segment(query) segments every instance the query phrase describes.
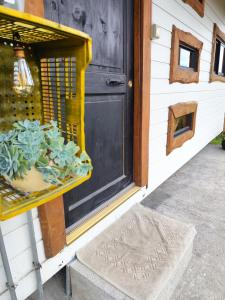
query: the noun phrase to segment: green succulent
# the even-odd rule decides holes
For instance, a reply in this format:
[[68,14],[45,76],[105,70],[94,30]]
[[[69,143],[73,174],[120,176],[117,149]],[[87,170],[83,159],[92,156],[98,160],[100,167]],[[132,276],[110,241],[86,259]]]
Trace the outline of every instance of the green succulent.
[[29,169],[29,164],[27,160],[23,156],[22,152],[13,145],[7,145],[6,143],[2,143],[0,146],[0,174],[3,176],[10,177],[8,178],[13,179],[19,177],[23,177],[30,168]]
[[7,146],[3,143],[1,146],[0,153],[0,170],[1,174],[5,175],[9,175],[10,172],[12,168],[12,160],[10,152]]
[[6,133],[0,133],[0,175],[12,179],[23,178],[26,173],[30,170],[32,166],[36,167],[42,174],[45,181],[54,184],[61,184],[63,179],[70,175],[86,176],[92,169],[92,167],[89,156],[84,152],[79,155],[80,148],[72,141],[65,143],[65,139],[62,137],[60,129],[57,127],[57,123],[53,121],[49,124],[41,125],[39,121],[32,121],[27,120],[23,121],[19,121],[13,124],[13,129]]

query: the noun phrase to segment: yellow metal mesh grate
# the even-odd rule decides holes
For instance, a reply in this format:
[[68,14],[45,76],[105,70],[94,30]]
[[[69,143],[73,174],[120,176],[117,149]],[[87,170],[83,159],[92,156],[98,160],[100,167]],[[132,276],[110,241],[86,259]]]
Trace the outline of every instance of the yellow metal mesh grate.
[[8,20],[3,19],[1,20],[0,21],[0,38],[6,39],[9,40],[13,40],[13,32],[18,32],[20,37],[19,41],[30,44],[31,43],[43,42],[56,40],[63,39],[66,37],[50,30],[45,29],[43,28],[28,24],[20,22],[15,22]]
[[43,119],[44,123],[47,123],[51,120],[57,120],[59,128],[66,134],[66,140],[72,140],[77,142],[77,134],[76,123],[72,124],[68,124],[66,117],[66,106],[69,101],[76,101],[76,70],[77,72],[76,63],[76,57],[64,57],[56,58],[42,58],[40,64],[41,75],[42,91]]

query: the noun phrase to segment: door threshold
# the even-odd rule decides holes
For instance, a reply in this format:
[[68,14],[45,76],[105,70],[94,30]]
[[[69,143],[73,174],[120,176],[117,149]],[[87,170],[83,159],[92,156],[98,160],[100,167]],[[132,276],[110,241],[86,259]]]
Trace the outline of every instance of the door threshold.
[[112,212],[126,201],[141,189],[141,187],[136,186],[132,184],[112,198],[88,215],[71,227],[70,226],[67,230],[66,241],[67,245],[71,244],[74,241],[95,225]]

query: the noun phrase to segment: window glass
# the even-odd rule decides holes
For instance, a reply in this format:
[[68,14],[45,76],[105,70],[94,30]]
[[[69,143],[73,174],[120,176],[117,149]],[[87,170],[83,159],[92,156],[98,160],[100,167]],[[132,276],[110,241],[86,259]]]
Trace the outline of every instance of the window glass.
[[179,65],[182,67],[187,68],[191,68],[195,70],[197,69],[197,53],[198,51],[196,49],[186,46],[182,44],[180,44],[179,49]]
[[176,128],[174,133],[174,137],[176,137],[182,134],[187,131],[188,131],[192,129],[193,118],[193,114],[188,114],[183,116],[182,116],[176,119]]
[[222,44],[220,47],[219,65],[218,70],[218,71],[219,74],[223,74],[223,70],[224,56],[224,48]]
[[225,76],[225,44],[221,41],[217,39],[216,42],[215,60],[214,66],[214,70],[217,75],[221,76]]
[[189,68],[190,66],[190,51],[182,47],[180,47],[180,57],[179,64],[180,66]]

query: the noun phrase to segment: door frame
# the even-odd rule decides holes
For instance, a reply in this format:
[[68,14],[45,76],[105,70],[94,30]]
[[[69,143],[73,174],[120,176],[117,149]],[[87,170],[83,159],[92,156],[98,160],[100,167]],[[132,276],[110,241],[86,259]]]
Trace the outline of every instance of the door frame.
[[[67,244],[72,242],[93,226],[120,205],[129,199],[133,194],[139,190],[139,187],[143,187],[148,185],[149,163],[149,134],[150,112],[150,83],[151,51],[151,35],[152,13],[152,0],[134,0],[134,137],[133,141],[134,145],[133,164],[134,182],[136,186],[128,192],[126,196],[123,196],[113,202],[111,208],[109,207],[104,211],[103,209],[100,215],[94,216],[80,230],[76,229],[71,233],[67,235]],[[39,207],[39,216],[41,224],[43,238],[45,247],[46,257],[50,258],[64,248],[65,244],[65,235],[62,235],[61,242],[59,242],[58,232],[66,232],[64,211],[58,209],[50,210],[46,209],[45,204]],[[42,9],[44,0],[41,0],[33,6],[36,9],[29,10],[29,6],[25,6],[26,11],[43,17],[40,12]],[[62,197],[51,201],[53,206],[56,202],[55,207],[59,207],[59,201],[63,201]],[[51,229],[53,220],[55,220],[56,214],[59,221],[54,225],[54,233]],[[26,0],[26,2],[34,2],[34,0]],[[55,242],[57,239],[57,245]]]
[[148,185],[149,163],[149,135],[150,113],[150,82],[151,52],[151,36],[152,14],[152,0],[134,0],[134,161],[134,181],[136,185],[142,187]]

